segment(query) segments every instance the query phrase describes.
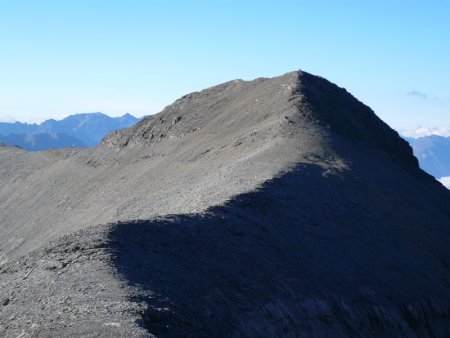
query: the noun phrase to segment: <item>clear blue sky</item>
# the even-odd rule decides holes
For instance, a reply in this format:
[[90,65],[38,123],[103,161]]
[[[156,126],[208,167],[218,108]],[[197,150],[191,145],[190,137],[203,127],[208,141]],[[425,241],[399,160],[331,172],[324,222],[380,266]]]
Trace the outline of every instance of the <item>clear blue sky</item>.
[[99,111],[112,115],[121,115],[127,111],[138,116],[155,113],[181,95],[235,78],[250,79],[262,76],[273,76],[299,69],[323,76],[343,87],[374,109],[379,116],[395,128],[435,127],[450,126],[450,1],[412,0],[322,1],[318,0],[276,1],[106,1],[94,0],[50,1],[0,0],[0,120],[39,121],[50,117],[57,118],[76,113]]

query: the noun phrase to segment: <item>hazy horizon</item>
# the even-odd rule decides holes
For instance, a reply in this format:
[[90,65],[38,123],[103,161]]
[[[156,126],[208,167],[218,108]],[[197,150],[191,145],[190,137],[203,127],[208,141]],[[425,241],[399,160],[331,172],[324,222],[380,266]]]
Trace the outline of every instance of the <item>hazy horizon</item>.
[[79,115],[98,114],[98,113],[111,117],[111,118],[122,117],[128,114],[136,118],[141,118],[145,116],[146,115],[138,116],[137,116],[128,112],[120,113],[112,115],[110,114],[98,111],[94,111],[90,112],[82,112],[70,114],[64,114],[53,117],[44,118],[39,120],[33,121],[26,121],[11,119],[9,120],[0,118],[0,123],[14,123],[16,122],[30,124],[40,124],[46,121],[51,119],[59,121],[64,119],[70,116]]

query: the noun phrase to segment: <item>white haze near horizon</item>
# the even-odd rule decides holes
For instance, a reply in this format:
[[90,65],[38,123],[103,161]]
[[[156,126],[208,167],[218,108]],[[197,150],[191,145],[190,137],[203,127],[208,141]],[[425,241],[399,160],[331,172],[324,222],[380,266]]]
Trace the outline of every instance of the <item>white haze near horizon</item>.
[[[70,116],[82,114],[94,114],[98,112],[81,112],[82,113],[52,115],[44,117],[28,119],[17,119],[11,116],[0,116],[0,123],[17,123],[15,122],[30,124],[40,124],[48,120],[52,119],[58,121],[62,120]],[[134,114],[129,112],[119,113],[114,114],[99,112],[113,118],[117,117],[121,117],[127,114],[129,114],[136,118],[142,118],[148,115],[154,115],[152,114]]]
[[450,189],[450,177],[443,177],[438,180],[447,188]]
[[450,137],[450,127],[436,127],[432,128],[424,127],[418,127],[417,129],[409,130],[400,130],[399,132],[402,136],[406,137],[417,138],[429,136],[433,135],[445,137]]

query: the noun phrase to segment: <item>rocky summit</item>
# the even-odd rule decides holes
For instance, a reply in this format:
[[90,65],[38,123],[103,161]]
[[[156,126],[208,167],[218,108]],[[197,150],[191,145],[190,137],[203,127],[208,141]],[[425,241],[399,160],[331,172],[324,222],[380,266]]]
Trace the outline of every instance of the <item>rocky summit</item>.
[[450,191],[420,169],[408,143],[347,91],[322,78],[300,71],[273,78],[261,78],[251,81],[236,80],[184,96],[158,114],[145,118],[134,127],[110,133],[96,148],[28,152],[19,148],[0,146],[0,336],[15,337],[316,337],[450,337]]

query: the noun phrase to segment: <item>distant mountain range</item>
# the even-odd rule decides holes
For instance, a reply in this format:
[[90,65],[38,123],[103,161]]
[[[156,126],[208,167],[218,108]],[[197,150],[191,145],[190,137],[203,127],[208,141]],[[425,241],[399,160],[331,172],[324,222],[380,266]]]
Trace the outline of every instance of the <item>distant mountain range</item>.
[[18,122],[12,123],[0,122],[0,142],[9,145],[16,145],[28,150],[37,150],[62,148],[71,147],[89,147],[99,144],[104,136],[110,132],[116,130],[129,127],[137,123],[140,119],[128,114],[118,117],[113,117],[100,113],[89,113],[87,114],[78,114],[69,116],[61,120],[50,119],[38,124],[31,124]]
[[0,136],[0,143],[17,146],[28,150],[35,151],[49,149],[67,148],[71,147],[82,148],[87,146],[83,142],[73,136],[61,133],[40,133],[38,134],[33,134],[29,135],[23,134],[12,134],[5,136]]
[[445,137],[434,135],[416,138],[405,138],[410,144],[413,149],[415,156],[418,158],[421,168],[438,179],[450,176],[450,137]]

